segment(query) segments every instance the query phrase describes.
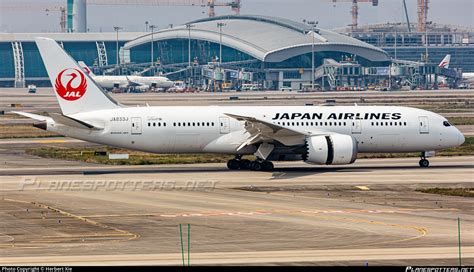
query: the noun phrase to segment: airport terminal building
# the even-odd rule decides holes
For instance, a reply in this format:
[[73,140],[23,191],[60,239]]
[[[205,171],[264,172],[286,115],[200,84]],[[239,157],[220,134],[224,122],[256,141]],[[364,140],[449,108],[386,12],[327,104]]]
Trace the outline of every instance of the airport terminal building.
[[[77,60],[82,60],[100,74],[135,73],[149,75],[160,72],[175,80],[193,77],[194,83],[205,84],[216,80],[225,81],[245,80],[249,82],[257,82],[267,89],[279,89],[283,88],[300,89],[311,81],[312,55],[314,51],[314,61],[316,69],[329,60],[333,63],[352,63],[342,68],[345,72],[357,74],[360,67],[379,68],[389,66],[391,59],[389,53],[373,44],[345,35],[285,19],[263,16],[231,15],[198,20],[150,33],[118,33],[118,40],[116,33],[48,33],[26,34],[0,34],[0,87],[23,86],[34,84],[41,86],[49,86],[47,75],[34,41],[34,37],[43,36],[55,39]],[[451,63],[457,62],[455,54]],[[399,54],[405,56],[404,51],[399,50]],[[116,66],[118,59],[121,66]],[[117,54],[117,41],[119,49]]]

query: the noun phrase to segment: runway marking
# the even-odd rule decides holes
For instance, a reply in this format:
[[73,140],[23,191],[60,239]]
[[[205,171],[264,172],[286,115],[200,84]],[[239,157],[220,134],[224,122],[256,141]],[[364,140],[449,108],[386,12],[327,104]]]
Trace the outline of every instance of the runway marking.
[[67,141],[65,140],[40,140],[37,142],[43,144],[54,143],[64,143]]
[[459,210],[454,208],[422,209],[418,209],[400,208],[402,209],[385,210],[381,209],[365,210],[350,209],[342,210],[275,210],[277,209],[269,210],[241,211],[204,212],[194,212],[172,213],[143,213],[121,214],[114,214],[82,215],[81,218],[95,218],[118,217],[150,216],[169,218],[188,217],[202,217],[225,216],[250,216],[269,215],[281,213],[286,213],[319,214],[347,214],[364,213],[369,214],[392,213],[406,213],[426,211],[457,211]]
[[380,221],[374,221],[362,219],[358,219],[344,218],[333,216],[320,216],[320,218],[325,218],[331,220],[343,221],[347,221],[357,223],[363,223],[370,224],[381,225],[399,228],[406,229],[412,229],[416,230],[419,234],[417,236],[400,239],[391,240],[387,241],[375,242],[355,244],[345,245],[347,246],[327,247],[330,248],[338,248],[353,247],[368,246],[384,244],[404,242],[412,240],[419,239],[425,236],[428,232],[427,228],[421,226],[407,225],[398,224],[392,223],[388,223]]
[[[129,237],[128,241],[129,240],[137,239],[141,235],[124,230],[111,226],[106,225],[102,223],[88,219],[82,216],[76,215],[60,209],[40,203],[36,202],[31,202],[27,201],[5,198],[3,200],[17,203],[30,204],[40,208],[51,210],[59,213],[66,216],[79,220],[88,224],[108,230],[114,231],[119,233],[105,233],[102,235],[98,235],[95,237]],[[22,245],[20,244],[14,244],[10,243],[8,244],[0,244],[0,247],[8,247]],[[43,240],[46,242],[57,242],[57,240]],[[84,237],[86,238],[94,235],[84,235],[79,237]],[[60,237],[67,237],[67,235]]]

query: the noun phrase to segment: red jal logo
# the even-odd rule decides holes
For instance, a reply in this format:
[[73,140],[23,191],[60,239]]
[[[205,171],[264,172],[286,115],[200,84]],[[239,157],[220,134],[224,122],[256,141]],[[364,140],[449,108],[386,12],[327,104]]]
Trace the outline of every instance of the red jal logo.
[[[57,94],[64,99],[69,101],[73,101],[78,99],[82,97],[85,93],[87,88],[87,84],[86,79],[83,73],[77,69],[72,68],[68,68],[61,71],[58,75],[55,82],[55,87]],[[66,86],[64,86],[63,82],[63,78],[70,77],[70,78],[67,82]],[[73,82],[77,84],[78,79],[80,83],[75,87],[72,86]]]

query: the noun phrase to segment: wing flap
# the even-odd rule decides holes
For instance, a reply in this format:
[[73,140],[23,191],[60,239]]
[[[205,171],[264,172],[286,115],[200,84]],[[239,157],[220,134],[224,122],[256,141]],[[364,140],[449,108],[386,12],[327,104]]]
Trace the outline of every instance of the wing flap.
[[250,116],[245,116],[227,113],[224,114],[239,121],[245,121],[245,129],[250,135],[247,140],[238,147],[238,151],[246,146],[258,143],[277,141],[288,146],[292,146],[304,143],[304,139],[308,136],[319,135],[325,135],[329,133],[322,131],[297,130],[292,128],[284,127],[280,125]]

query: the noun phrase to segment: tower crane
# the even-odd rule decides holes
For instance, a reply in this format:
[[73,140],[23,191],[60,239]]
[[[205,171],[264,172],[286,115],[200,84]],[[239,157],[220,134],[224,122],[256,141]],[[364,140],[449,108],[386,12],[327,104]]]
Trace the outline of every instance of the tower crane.
[[229,7],[238,15],[240,12],[241,0],[230,0],[226,1],[222,0],[132,0],[86,0],[88,5],[125,5],[148,6],[193,6],[208,7],[208,17],[215,17],[215,7]]
[[358,26],[358,19],[359,11],[358,13],[359,8],[358,4],[361,3],[372,3],[372,6],[378,6],[378,0],[330,0],[334,3],[339,2],[352,2],[352,6],[350,14],[352,15],[352,19],[351,30],[354,31]]
[[[8,2],[0,2],[0,11],[19,12],[34,12],[43,11],[47,14],[58,11],[61,12],[61,19],[60,24],[62,32],[69,32],[73,31],[84,32],[86,31],[86,5],[111,5],[146,6],[187,6],[208,7],[208,17],[215,17],[215,7],[230,7],[237,15],[240,14],[241,0],[88,0],[74,1],[81,3],[81,14],[77,15],[74,11],[70,10],[70,4],[66,10],[66,0],[58,1],[56,0],[55,3],[40,3],[33,1],[15,1],[11,0]],[[74,26],[70,29],[74,22],[69,22],[72,18],[76,18],[78,22],[82,22],[82,29],[76,29]],[[59,2],[65,2],[62,4]]]
[[419,32],[424,32],[426,31],[428,15],[428,6],[429,0],[417,0],[417,17],[418,15],[417,30]]
[[44,12],[47,16],[53,12],[60,12],[60,24],[61,32],[66,32],[66,26],[67,14],[66,7],[61,5],[53,5],[45,3],[27,2],[29,3],[23,2],[16,2],[14,3],[0,3],[0,8],[2,11],[15,12]]

